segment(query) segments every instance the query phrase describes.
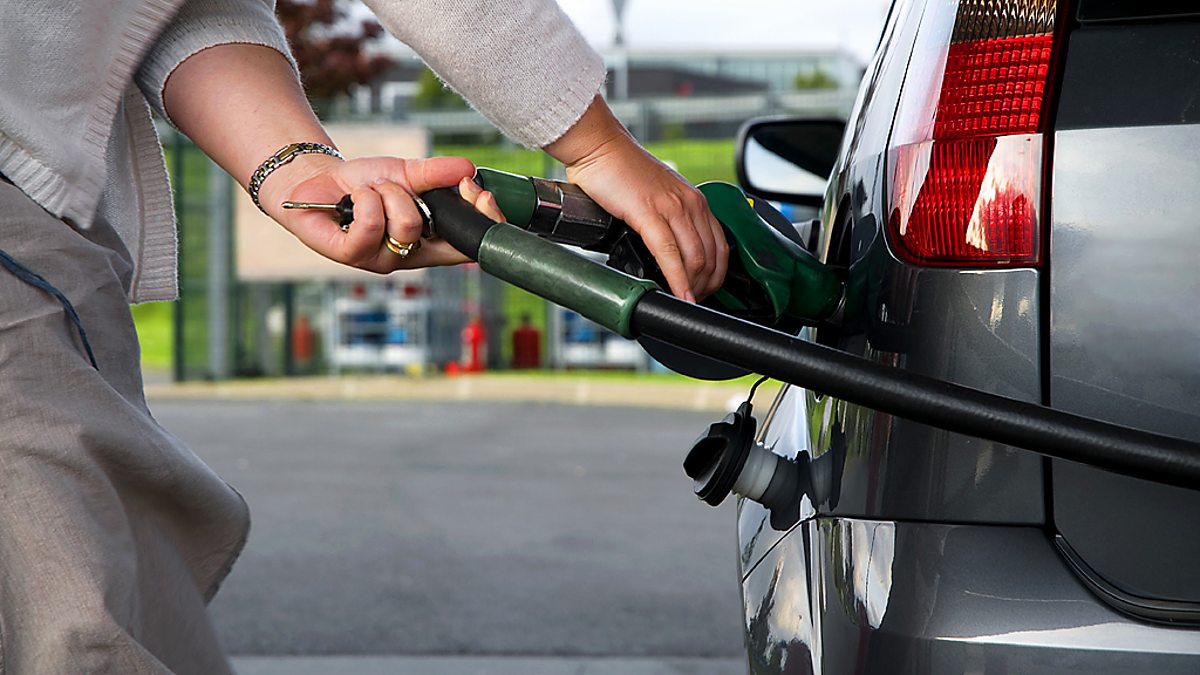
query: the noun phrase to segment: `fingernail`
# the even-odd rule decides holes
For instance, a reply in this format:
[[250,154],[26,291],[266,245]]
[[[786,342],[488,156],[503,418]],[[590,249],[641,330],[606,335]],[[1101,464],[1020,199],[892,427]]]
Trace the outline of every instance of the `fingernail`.
[[690,291],[685,292],[684,297],[685,300],[690,303],[695,304],[696,300],[695,296],[692,291],[688,290]]

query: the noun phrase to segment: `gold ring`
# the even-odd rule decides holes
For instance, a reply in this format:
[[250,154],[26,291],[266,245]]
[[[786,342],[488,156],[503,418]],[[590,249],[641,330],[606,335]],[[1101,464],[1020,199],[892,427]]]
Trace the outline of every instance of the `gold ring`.
[[412,252],[418,249],[421,243],[419,240],[408,244],[400,243],[390,236],[386,236],[384,242],[387,248],[393,253],[401,257],[406,257]]

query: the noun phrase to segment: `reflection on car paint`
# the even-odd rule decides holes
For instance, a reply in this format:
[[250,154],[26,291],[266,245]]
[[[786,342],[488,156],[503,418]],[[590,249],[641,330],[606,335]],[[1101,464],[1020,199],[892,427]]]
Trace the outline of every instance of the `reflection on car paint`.
[[866,674],[927,673],[1050,674],[1068,671],[1102,675],[1124,675],[1135,672],[1191,674],[1200,653],[1200,641],[1193,630],[1162,628],[1127,618],[1097,601],[1059,559],[1040,528],[905,523],[820,517],[805,521],[771,551],[743,583],[749,671],[755,675],[788,673]]

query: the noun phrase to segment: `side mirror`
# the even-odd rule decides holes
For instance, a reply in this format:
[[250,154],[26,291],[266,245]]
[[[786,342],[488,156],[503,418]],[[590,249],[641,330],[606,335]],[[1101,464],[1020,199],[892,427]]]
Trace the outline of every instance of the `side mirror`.
[[829,119],[763,118],[747,122],[738,133],[736,166],[739,183],[748,192],[766,199],[800,205],[819,206],[823,203],[827,182],[836,163],[846,124],[843,120]]

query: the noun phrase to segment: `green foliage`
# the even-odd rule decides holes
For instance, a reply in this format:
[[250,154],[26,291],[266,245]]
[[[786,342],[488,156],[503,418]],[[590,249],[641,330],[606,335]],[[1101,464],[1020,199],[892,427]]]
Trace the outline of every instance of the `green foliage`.
[[319,107],[325,107],[331,99],[348,94],[353,86],[367,84],[393,64],[389,56],[371,51],[368,46],[383,36],[383,29],[378,23],[369,20],[351,28],[346,25],[347,12],[350,4],[344,0],[276,0],[275,9],[300,71],[307,93]]
[[411,107],[416,110],[445,110],[464,109],[468,107],[467,102],[452,90],[445,86],[441,81],[429,68],[424,68],[419,77],[417,91],[411,99]]
[[830,75],[826,72],[818,69],[810,72],[800,73],[795,77],[793,84],[796,89],[801,90],[826,89],[836,89],[839,85],[837,81]]

